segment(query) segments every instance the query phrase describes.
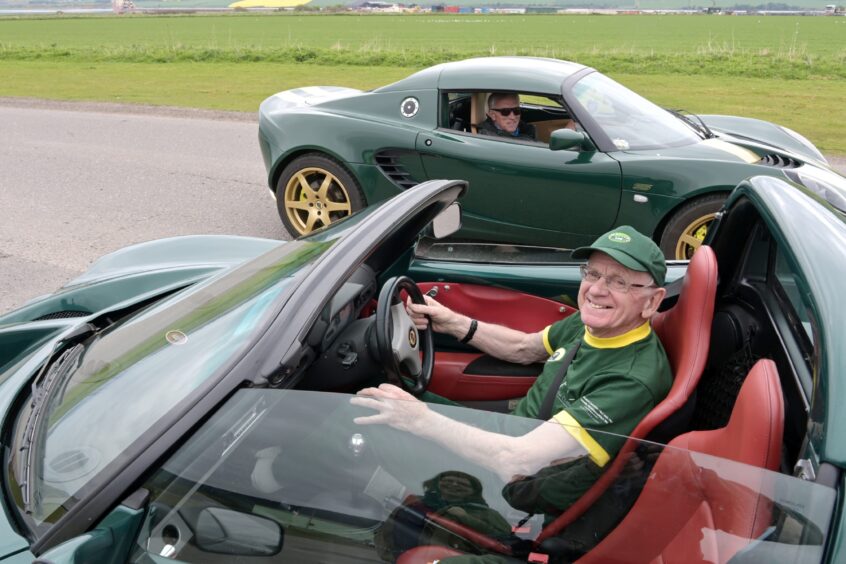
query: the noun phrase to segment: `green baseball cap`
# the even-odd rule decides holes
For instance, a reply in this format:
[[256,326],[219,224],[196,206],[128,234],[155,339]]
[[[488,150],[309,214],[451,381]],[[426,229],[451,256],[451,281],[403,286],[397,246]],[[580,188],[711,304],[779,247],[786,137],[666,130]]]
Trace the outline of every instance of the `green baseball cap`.
[[592,252],[603,252],[625,267],[635,271],[648,272],[659,287],[664,286],[667,267],[663,254],[657,245],[648,237],[640,233],[631,226],[620,226],[600,236],[591,246],[579,247],[572,252],[572,257],[576,259],[587,259]]

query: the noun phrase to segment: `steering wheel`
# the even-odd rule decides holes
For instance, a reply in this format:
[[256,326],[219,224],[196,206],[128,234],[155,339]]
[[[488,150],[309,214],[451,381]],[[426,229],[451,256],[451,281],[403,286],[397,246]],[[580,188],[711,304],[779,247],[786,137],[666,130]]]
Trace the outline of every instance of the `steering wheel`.
[[375,320],[375,327],[377,350],[387,374],[388,381],[415,395],[420,395],[425,391],[431,379],[433,367],[434,351],[432,332],[430,329],[418,331],[399,297],[399,292],[405,289],[413,303],[426,304],[423,295],[413,280],[406,276],[397,276],[386,281],[379,294]]

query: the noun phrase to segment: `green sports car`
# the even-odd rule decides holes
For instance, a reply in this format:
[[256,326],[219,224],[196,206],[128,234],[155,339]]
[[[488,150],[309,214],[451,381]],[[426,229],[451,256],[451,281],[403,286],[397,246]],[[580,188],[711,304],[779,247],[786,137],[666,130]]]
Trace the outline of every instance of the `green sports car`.
[[[668,298],[651,322],[670,358],[675,378],[671,391],[627,437],[586,494],[568,506],[534,492],[555,493],[561,460],[533,460],[537,473],[501,474],[475,459],[402,431],[355,422],[369,410],[351,404],[354,392],[386,377],[419,393],[428,389],[456,403],[426,405],[478,428],[518,436],[560,423],[507,414],[533,383],[542,366],[504,363],[452,338],[416,330],[399,297],[403,291],[419,302],[423,292],[476,319],[533,332],[572,313],[581,270],[567,253],[532,246],[458,243],[445,239],[460,226],[460,210],[452,204],[467,190],[463,181],[429,181],[294,242],[219,236],[178,237],[132,246],[104,257],[66,287],[0,316],[0,563],[95,563],[422,563],[470,554],[495,562],[838,563],[846,561],[846,411],[840,409],[846,381],[843,281],[846,277],[846,202],[840,194],[760,175],[741,183],[729,196],[693,259],[670,264]],[[586,446],[602,432],[561,423]]]
[[[262,102],[259,112],[259,139],[270,189],[284,225],[293,236],[308,233],[368,205],[390,197],[427,179],[458,178],[469,180],[470,190],[463,198],[464,222],[459,238],[572,248],[589,242],[615,225],[628,224],[652,236],[669,258],[687,259],[701,242],[716,211],[734,186],[751,175],[769,175],[801,183],[846,187],[846,179],[833,171],[819,151],[803,136],[787,128],[756,119],[717,115],[690,115],[661,108],[591,68],[567,61],[524,57],[490,57],[440,64],[392,84],[366,92],[342,87],[306,87],[280,92]],[[518,93],[521,122],[534,131],[534,138],[486,135],[487,99],[492,92]]]

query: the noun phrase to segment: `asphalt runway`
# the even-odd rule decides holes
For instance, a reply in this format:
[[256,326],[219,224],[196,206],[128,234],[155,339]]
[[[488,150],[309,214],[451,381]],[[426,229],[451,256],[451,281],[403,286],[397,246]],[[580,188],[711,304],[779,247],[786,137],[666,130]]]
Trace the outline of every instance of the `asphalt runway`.
[[[225,234],[288,239],[265,183],[265,173],[258,146],[256,115],[179,109],[137,108],[104,104],[82,104],[0,99],[0,238],[0,314],[37,296],[54,291],[86,270],[94,259],[128,245],[164,237],[194,234]],[[846,173],[846,158],[834,160],[840,171]]]
[[85,271],[97,257],[131,244],[164,237],[193,234],[232,234],[282,239],[288,239],[265,183],[265,173],[257,140],[256,116],[180,111],[167,115],[117,112],[114,108],[59,108],[0,102],[0,208],[4,214],[0,226],[0,312],[6,311],[34,297],[51,292]]

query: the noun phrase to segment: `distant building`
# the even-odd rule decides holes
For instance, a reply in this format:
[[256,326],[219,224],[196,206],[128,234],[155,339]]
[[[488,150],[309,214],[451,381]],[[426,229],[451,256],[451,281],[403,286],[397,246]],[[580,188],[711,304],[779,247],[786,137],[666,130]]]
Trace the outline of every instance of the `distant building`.
[[403,11],[402,7],[395,3],[371,0],[367,0],[358,5],[354,8],[363,11],[386,13],[398,13]]
[[126,12],[131,12],[135,10],[136,6],[132,0],[112,0],[112,9],[114,13],[119,14]]
[[308,4],[311,0],[240,0],[228,5],[228,7],[233,9],[260,8],[294,8]]

